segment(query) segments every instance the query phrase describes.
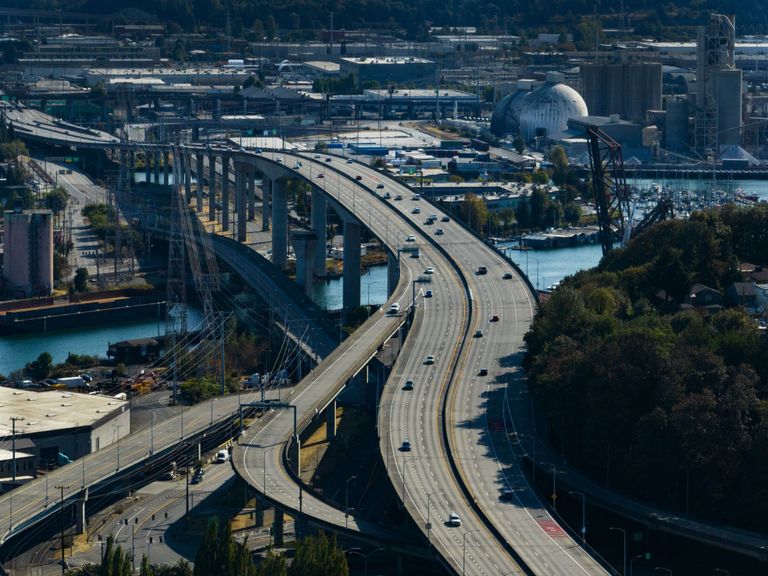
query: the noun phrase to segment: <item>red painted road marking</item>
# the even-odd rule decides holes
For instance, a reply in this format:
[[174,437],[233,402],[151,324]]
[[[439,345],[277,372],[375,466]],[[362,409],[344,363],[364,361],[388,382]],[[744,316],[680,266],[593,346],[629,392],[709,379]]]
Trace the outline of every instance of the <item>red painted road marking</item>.
[[565,537],[566,535],[562,529],[557,523],[552,520],[539,520],[538,523],[545,532],[551,536],[556,537]]

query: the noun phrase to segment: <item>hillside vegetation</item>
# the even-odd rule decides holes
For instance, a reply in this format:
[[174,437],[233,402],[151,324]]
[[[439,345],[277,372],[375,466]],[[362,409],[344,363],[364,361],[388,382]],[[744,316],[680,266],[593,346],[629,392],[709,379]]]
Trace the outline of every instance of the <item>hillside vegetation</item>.
[[[224,29],[229,9],[231,28],[236,35],[256,27],[271,35],[277,27],[284,31],[305,30],[319,30],[329,26],[330,13],[334,12],[335,27],[339,29],[398,29],[415,38],[425,34],[427,25],[442,26],[477,26],[483,31],[516,33],[525,28],[560,27],[566,32],[573,32],[579,16],[595,14],[617,18],[618,4],[613,0],[536,0],[530,1],[434,0],[391,1],[387,0],[123,0],[118,4],[121,10],[136,8],[178,24],[189,32],[199,25],[210,25]],[[714,11],[736,15],[741,34],[765,32],[768,21],[768,7],[763,0],[688,0],[672,3],[655,0],[624,0],[630,25],[638,27],[638,33],[647,34],[660,26],[688,26],[704,22],[708,13]],[[115,11],[114,4],[96,0],[31,0],[24,6],[32,8],[76,10],[103,13]]]
[[566,459],[597,479],[671,509],[685,510],[685,482],[690,484],[690,513],[764,532],[768,531],[768,404],[768,338],[760,336],[756,323],[739,306],[712,312],[681,306],[695,282],[721,291],[741,277],[737,264],[741,260],[765,264],[768,257],[768,206],[747,210],[730,207],[694,215],[690,221],[670,221],[657,225],[603,259],[599,267],[567,279],[542,307],[526,339],[528,346],[526,361],[532,391],[548,421],[552,445],[561,448]]

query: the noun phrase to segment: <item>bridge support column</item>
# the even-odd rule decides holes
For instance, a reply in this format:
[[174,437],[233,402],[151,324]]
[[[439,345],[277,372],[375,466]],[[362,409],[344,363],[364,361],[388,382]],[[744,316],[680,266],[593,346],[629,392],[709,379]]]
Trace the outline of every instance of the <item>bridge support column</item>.
[[163,153],[163,184],[167,186],[169,183],[169,162],[170,156],[167,151]]
[[191,155],[187,154],[182,154],[182,158],[184,174],[185,197],[187,205],[191,200],[192,194],[192,190],[191,186],[192,182],[191,173]]
[[196,194],[196,209],[199,213],[203,211],[203,204],[204,182],[205,182],[204,175],[204,167],[203,163],[204,157],[202,154],[196,154],[196,167],[195,174],[197,179]]
[[221,218],[222,226],[222,231],[227,232],[229,229],[229,166],[230,160],[228,156],[222,156],[221,161],[221,183],[222,193],[221,198],[222,214]]
[[392,254],[388,252],[387,263],[387,296],[391,295],[398,283],[399,279],[399,268],[397,258]]
[[161,156],[161,152],[158,151],[153,154],[154,172],[154,184],[160,184],[160,172]]
[[267,231],[270,229],[271,209],[274,185],[272,179],[265,177],[263,178],[262,189],[262,197],[263,201],[262,212],[262,231]]
[[343,245],[343,317],[346,319],[352,311],[360,306],[360,294],[361,286],[360,265],[361,261],[360,250],[360,241],[361,235],[360,224],[355,221],[349,220],[344,222]]
[[126,178],[127,187],[130,189],[133,182],[134,173],[135,169],[135,154],[133,150],[128,150],[128,164]]
[[209,197],[208,207],[209,221],[216,222],[216,157],[212,155],[208,157],[209,179],[208,177],[209,183],[208,189]]
[[326,439],[329,441],[335,438],[337,432],[336,419],[336,409],[337,405],[336,400],[333,400],[326,409]]
[[298,230],[291,233],[292,244],[296,255],[296,283],[304,287],[304,293],[311,297],[312,290],[313,271],[313,256],[317,237],[314,231],[300,231]]
[[284,544],[284,514],[282,510],[275,508],[274,513],[273,533],[274,539],[274,543],[275,547],[282,547]]
[[76,535],[84,534],[86,530],[86,504],[88,497],[88,490],[87,488],[83,490],[82,498],[77,500],[75,504],[75,517],[76,515],[75,529]]
[[287,260],[288,236],[287,192],[286,188],[286,184],[284,180],[276,179],[272,181],[273,203],[274,216],[272,230],[272,262],[282,270],[285,268]]
[[239,242],[245,242],[247,238],[245,202],[245,194],[247,171],[246,167],[241,164],[235,164],[235,206],[234,210],[237,215],[236,224],[236,237]]
[[146,184],[151,184],[151,153],[147,151],[144,153],[145,161],[145,180]]
[[248,175],[247,182],[247,217],[248,221],[255,221],[255,171],[249,167],[247,174]]
[[316,188],[311,191],[311,228],[316,233],[317,240],[313,257],[313,274],[317,277],[324,277],[326,274],[326,240],[327,218],[327,200],[325,195],[320,189]]

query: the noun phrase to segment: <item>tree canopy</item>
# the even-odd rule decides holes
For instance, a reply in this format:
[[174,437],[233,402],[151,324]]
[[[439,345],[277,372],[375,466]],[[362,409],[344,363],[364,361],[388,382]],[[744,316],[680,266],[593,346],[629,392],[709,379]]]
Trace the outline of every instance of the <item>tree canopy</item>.
[[685,305],[695,282],[719,291],[742,279],[736,262],[746,260],[765,265],[768,257],[768,207],[745,209],[726,207],[694,215],[690,221],[670,221],[654,226],[602,260],[598,268],[569,277],[542,306],[526,339],[528,350],[525,361],[533,393],[549,421],[553,446],[561,447],[567,459],[598,479],[672,509],[683,510],[685,480],[689,480],[691,513],[752,529],[768,531],[768,469],[760,464],[768,455],[768,342],[760,336],[756,322],[738,307],[707,311]]

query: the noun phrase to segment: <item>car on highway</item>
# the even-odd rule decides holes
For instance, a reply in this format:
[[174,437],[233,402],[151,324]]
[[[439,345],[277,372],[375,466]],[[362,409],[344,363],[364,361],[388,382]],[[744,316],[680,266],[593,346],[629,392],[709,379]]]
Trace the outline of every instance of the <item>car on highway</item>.
[[355,162],[351,159],[349,159],[345,162],[348,164],[352,164]]
[[499,320],[499,316],[497,315],[493,315],[490,320],[490,322],[498,322]]
[[362,180],[362,176],[360,175],[358,175],[354,178],[358,181],[361,181]]
[[427,355],[424,360],[424,364],[427,365],[431,365],[435,363],[435,359],[434,355]]
[[407,379],[402,389],[406,391],[412,391],[414,387],[414,383],[412,379]]
[[421,200],[421,196],[419,194],[415,194],[412,196],[412,200],[415,201],[419,201]]
[[433,293],[432,290],[427,290],[424,295],[425,298],[431,298],[433,297]]
[[454,512],[451,512],[446,523],[448,527],[460,527],[462,524],[461,520],[458,514]]
[[202,482],[203,478],[203,474],[198,469],[193,475],[190,481],[191,484],[198,484]]
[[222,463],[225,463],[229,461],[229,454],[227,450],[219,450],[215,458],[214,462],[218,464]]
[[416,207],[414,207],[411,212],[413,214],[419,214],[420,212],[420,208]]
[[378,183],[376,187],[378,189],[382,189],[384,188],[384,184],[382,183]]
[[406,242],[415,242],[416,239],[414,235],[413,234],[406,236]]
[[333,161],[332,160],[330,157],[326,157],[328,158],[325,158],[325,162],[329,163]]
[[317,178],[324,178],[324,174],[323,173],[319,173],[317,176]]
[[401,201],[403,198],[402,194],[398,194],[395,196],[395,200],[397,201]]
[[313,157],[313,158],[318,159],[322,158],[321,157],[319,154],[315,154]]
[[514,491],[513,491],[509,489],[505,489],[501,492],[500,496],[500,500],[505,501],[509,501],[514,499]]
[[400,451],[405,452],[410,452],[411,450],[411,444],[408,439],[404,440],[403,441],[401,445],[400,450]]
[[478,373],[478,376],[487,376],[488,374],[488,369],[486,368],[481,368]]
[[477,330],[476,330],[473,336],[475,338],[479,338],[483,337],[483,331],[479,329]]
[[424,221],[424,225],[431,225],[433,224],[433,220],[432,220],[428,218]]
[[424,273],[428,275],[434,274],[434,267],[432,267],[430,266],[425,269]]
[[385,199],[391,199],[392,197],[391,193],[390,192],[386,192],[384,196]]
[[477,275],[483,275],[487,274],[487,268],[484,266],[480,266],[477,270]]
[[283,164],[284,161],[282,157],[278,157],[277,156],[276,161],[278,164]]
[[400,305],[398,302],[394,302],[396,303],[391,304],[387,312],[389,314],[396,314],[400,312]]
[[437,228],[435,232],[436,235],[442,235],[444,234],[444,230],[441,228]]
[[294,170],[295,169],[298,169],[302,167],[302,163],[298,161],[293,165]]
[[450,222],[450,217],[446,215],[445,215],[441,218],[441,222]]
[[503,275],[503,279],[507,280],[508,279],[512,279],[513,276],[512,273],[508,272]]

